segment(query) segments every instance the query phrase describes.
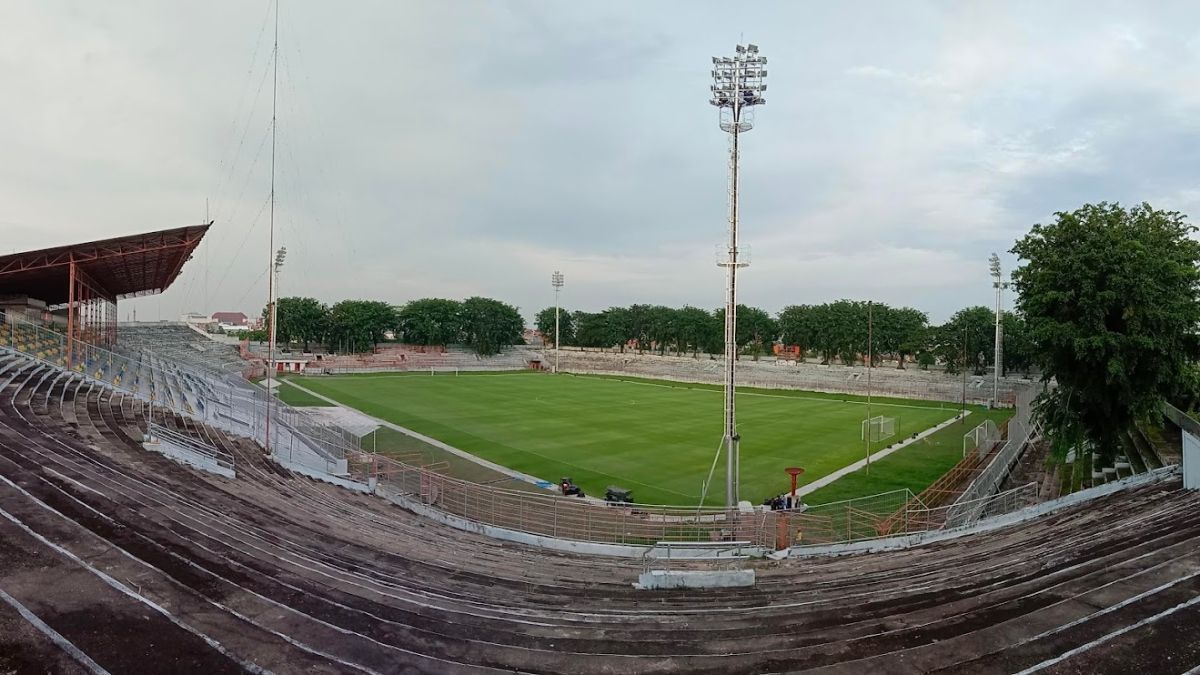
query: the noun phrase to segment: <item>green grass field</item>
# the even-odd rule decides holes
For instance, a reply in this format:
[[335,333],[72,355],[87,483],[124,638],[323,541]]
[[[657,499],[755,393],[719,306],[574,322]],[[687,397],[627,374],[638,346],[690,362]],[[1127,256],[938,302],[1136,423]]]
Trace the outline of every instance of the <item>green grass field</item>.
[[[428,376],[413,373],[300,378],[295,382],[353,408],[420,432],[497,463],[552,481],[569,475],[589,494],[600,496],[608,484],[631,488],[637,502],[696,505],[720,440],[722,395],[716,386],[616,378],[518,373]],[[738,407],[741,448],[741,498],[756,502],[787,489],[786,466],[806,467],[801,484],[820,478],[861,458],[866,451],[860,435],[866,407],[859,397],[793,391],[739,390]],[[900,485],[919,491],[953,465],[965,429],[983,419],[972,413],[966,425],[953,425],[933,441],[927,440],[901,450],[877,464],[869,478],[852,474],[819,491],[832,499],[807,500],[816,503],[844,497],[839,485],[845,481],[856,497]],[[871,413],[897,419],[897,436],[873,446],[875,450],[953,417],[958,406],[934,402],[876,398]],[[724,458],[714,473],[706,504],[724,502]],[[314,403],[312,397],[285,385],[283,399],[301,405]],[[884,471],[888,460],[893,460],[894,471]]]

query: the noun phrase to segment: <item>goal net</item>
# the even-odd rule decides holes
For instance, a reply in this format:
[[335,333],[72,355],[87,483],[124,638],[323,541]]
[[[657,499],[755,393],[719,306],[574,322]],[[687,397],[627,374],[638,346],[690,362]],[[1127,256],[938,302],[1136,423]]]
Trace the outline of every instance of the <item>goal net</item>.
[[883,416],[876,416],[862,421],[861,426],[861,439],[876,442],[883,440],[895,435],[895,419]]
[[986,420],[964,435],[963,442],[963,458],[973,451],[979,450],[981,454],[988,454],[1001,440],[999,429],[993,420]]

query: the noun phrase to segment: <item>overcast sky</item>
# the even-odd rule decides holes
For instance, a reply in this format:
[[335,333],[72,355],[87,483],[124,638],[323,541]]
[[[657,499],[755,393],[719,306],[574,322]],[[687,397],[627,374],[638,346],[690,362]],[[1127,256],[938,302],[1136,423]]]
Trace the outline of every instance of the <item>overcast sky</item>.
[[[991,303],[987,256],[1005,250],[1034,223],[1089,201],[1139,202],[1200,215],[1200,189],[1194,181],[1200,138],[1200,6],[1193,3],[729,2],[288,2],[282,4],[279,61],[276,244],[288,247],[281,292],[338,299],[492,296],[517,305],[527,317],[553,301],[550,273],[565,272],[564,307],[592,310],[638,302],[715,307],[722,303],[723,275],[713,261],[726,226],[727,140],[708,101],[712,55],[731,54],[739,39],[758,44],[769,60],[767,103],[743,141],[742,232],[753,258],[740,283],[741,301],[775,311],[787,305],[851,297],[919,307],[938,322],[963,305]],[[267,296],[271,22],[268,1],[125,2],[0,1],[0,246],[5,253],[202,222],[207,204],[215,226],[176,284],[163,295],[124,303],[123,320],[136,307],[138,319],[175,318],[181,311],[260,311]]]

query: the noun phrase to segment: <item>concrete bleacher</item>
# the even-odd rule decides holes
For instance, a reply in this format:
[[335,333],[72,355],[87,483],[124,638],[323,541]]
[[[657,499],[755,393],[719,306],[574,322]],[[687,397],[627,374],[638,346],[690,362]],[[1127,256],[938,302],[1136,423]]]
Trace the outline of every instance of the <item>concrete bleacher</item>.
[[[0,626],[11,626],[18,606],[56,636],[30,629],[0,633],[0,672],[19,671],[16,659],[37,659],[43,670],[131,672],[522,672],[573,673],[940,672],[1184,672],[1200,663],[1200,642],[1191,639],[1200,617],[1200,494],[1182,490],[1178,478],[1147,484],[1016,525],[892,552],[745,562],[757,578],[752,588],[644,592],[633,587],[642,569],[638,560],[554,553],[447,527],[385,502],[298,476],[278,466],[254,443],[33,357],[0,350],[0,588]],[[209,475],[143,450],[139,433],[148,418],[220,448],[237,459],[236,479]],[[97,668],[79,666],[80,654]]]
[[248,365],[240,356],[236,346],[213,340],[189,326],[181,323],[158,322],[154,323],[121,323],[118,327],[118,344],[124,353],[148,351],[191,367],[221,373],[234,373],[243,371]]
[[[560,369],[567,372],[620,375],[710,383],[723,382],[723,362],[720,357],[659,355],[650,353],[582,351],[572,348],[560,352]],[[737,363],[739,385],[766,388],[797,389],[838,393],[865,394],[868,388],[867,369],[861,366],[823,365],[814,362],[802,363],[794,360],[765,357],[757,361],[743,356]],[[871,390],[877,395],[944,401],[960,401],[964,393],[964,377],[933,370],[926,371],[911,365],[905,369],[878,367],[871,369]],[[992,397],[992,378],[967,374],[965,392],[967,403],[987,403]],[[1001,405],[1013,405],[1018,391],[1032,383],[1026,379],[1008,377],[1000,379],[998,397]]]
[[531,360],[540,359],[539,353],[523,347],[510,347],[495,355],[481,356],[468,349],[459,346],[439,347],[388,344],[379,346],[374,353],[339,355],[312,355],[309,364],[309,372],[331,374],[363,372],[443,371],[460,371],[518,370],[528,368]]

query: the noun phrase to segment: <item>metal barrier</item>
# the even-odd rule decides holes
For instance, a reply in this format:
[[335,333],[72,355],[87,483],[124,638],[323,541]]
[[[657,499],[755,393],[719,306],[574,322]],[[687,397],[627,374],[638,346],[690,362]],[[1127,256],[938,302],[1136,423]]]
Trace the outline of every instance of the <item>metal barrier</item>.
[[219,467],[231,471],[236,470],[234,457],[216,446],[202,441],[192,436],[186,435],[153,422],[149,422],[147,431],[150,437],[167,442],[198,455]]
[[776,512],[759,509],[729,512],[723,509],[632,505],[600,505],[578,498],[505,489],[468,482],[384,458],[365,455],[350,460],[352,468],[374,461],[378,467],[381,484],[400,497],[473,522],[525,533],[579,541],[631,545],[650,545],[662,541],[688,541],[711,542],[748,541],[754,546],[774,548]]
[[238,375],[198,369],[163,357],[155,352],[136,349],[128,353],[111,350],[69,338],[63,334],[21,318],[10,312],[0,315],[0,346],[8,347],[29,357],[79,374],[112,389],[124,392],[149,403],[237,435],[264,440],[267,406],[271,405],[272,429],[270,450],[275,455],[326,473],[345,475],[348,471],[346,454],[360,452],[356,439],[343,429],[326,424],[284,403],[263,389],[244,381]]

